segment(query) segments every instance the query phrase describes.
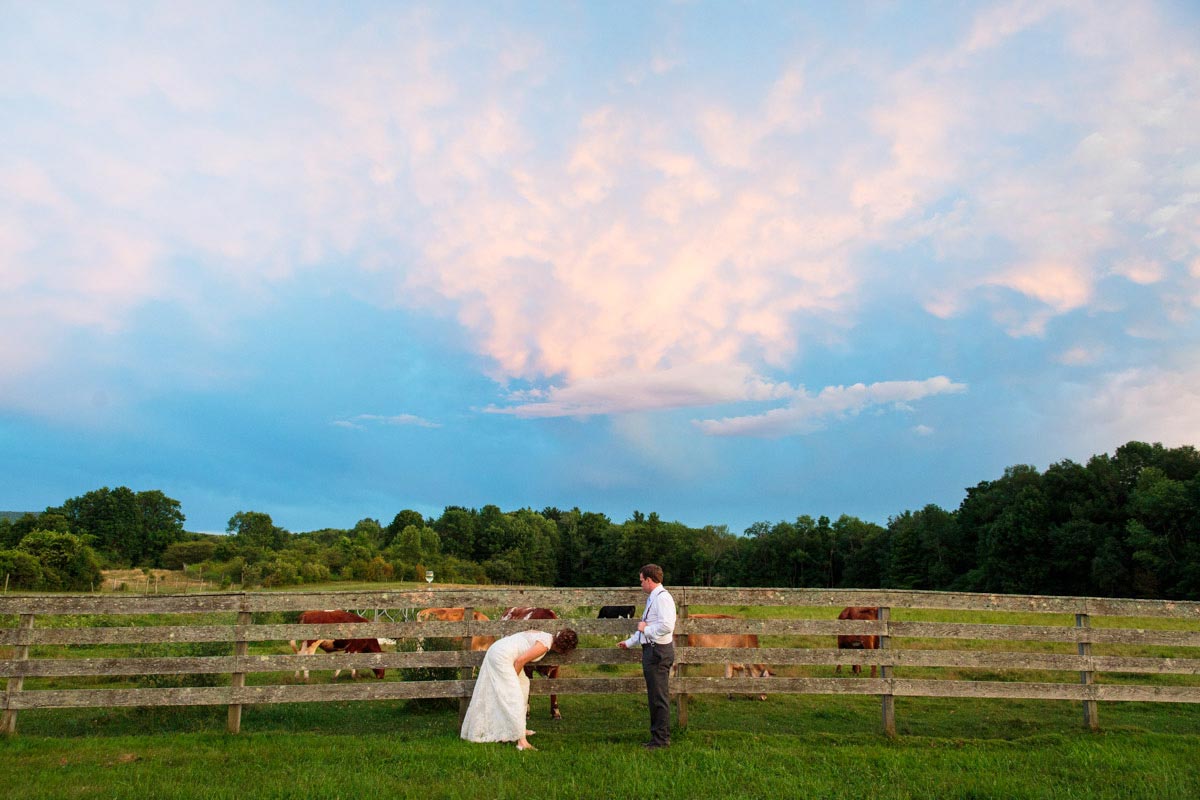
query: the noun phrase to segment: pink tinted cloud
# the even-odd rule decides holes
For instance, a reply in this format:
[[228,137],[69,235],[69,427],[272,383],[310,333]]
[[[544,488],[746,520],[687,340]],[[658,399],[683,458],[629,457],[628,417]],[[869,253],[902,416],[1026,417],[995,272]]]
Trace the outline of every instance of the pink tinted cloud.
[[[69,178],[25,176],[25,208],[4,217],[44,222],[39,239],[70,231],[57,279],[33,277],[55,259],[35,260],[20,236],[0,234],[0,273],[20,287],[47,286],[45,306],[64,324],[118,330],[135,307],[152,299],[192,296],[164,260],[194,261],[206,301],[233,285],[251,310],[278,285],[308,271],[375,302],[437,308],[455,316],[497,380],[528,380],[546,389],[551,404],[521,412],[671,407],[744,396],[736,379],[710,392],[686,379],[696,363],[736,377],[796,365],[810,342],[831,340],[850,327],[877,278],[866,253],[928,239],[941,260],[896,279],[942,317],[994,302],[994,316],[1014,335],[1037,333],[1052,317],[1089,306],[1108,265],[1146,246],[1157,263],[1196,257],[1196,181],[1169,154],[1195,151],[1200,123],[1194,46],[1163,33],[1147,10],[1096,13],[1083,5],[1050,12],[1071,31],[1073,48],[1103,52],[1095,70],[1069,84],[1047,79],[1015,92],[991,78],[1007,40],[1050,19],[1035,3],[985,8],[950,55],[891,65],[863,105],[824,90],[817,65],[792,62],[733,100],[699,87],[690,97],[646,98],[617,91],[555,119],[569,133],[549,147],[537,148],[545,110],[529,100],[545,82],[545,41],[479,52],[460,32],[434,30],[427,12],[349,31],[315,58],[247,46],[213,20],[198,27],[199,49],[154,47],[137,59],[97,58],[108,65],[76,92],[68,80],[34,83],[34,91],[62,101],[77,121],[112,131],[106,142],[68,141],[55,154]],[[1051,165],[1015,159],[1007,144],[1047,125],[1080,128],[1078,147]],[[499,66],[469,81],[453,68],[465,44],[474,59]],[[179,113],[163,123],[141,116],[157,97]],[[246,60],[208,65],[205,55],[246,50]],[[632,402],[603,387],[623,385]]]

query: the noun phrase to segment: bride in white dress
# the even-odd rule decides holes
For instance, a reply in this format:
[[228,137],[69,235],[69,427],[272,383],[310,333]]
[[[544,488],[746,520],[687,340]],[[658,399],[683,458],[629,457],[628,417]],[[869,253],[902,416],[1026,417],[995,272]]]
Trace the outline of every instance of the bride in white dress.
[[460,732],[461,738],[472,742],[516,742],[518,750],[534,749],[526,738],[534,733],[525,728],[530,681],[523,668],[541,659],[548,652],[565,653],[577,647],[577,635],[573,630],[565,629],[553,635],[537,630],[522,631],[499,639],[486,651]]

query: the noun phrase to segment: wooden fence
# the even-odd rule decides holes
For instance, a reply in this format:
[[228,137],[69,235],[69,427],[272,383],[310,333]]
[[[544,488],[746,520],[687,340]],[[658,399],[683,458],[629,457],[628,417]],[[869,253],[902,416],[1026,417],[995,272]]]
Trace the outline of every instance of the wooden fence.
[[[597,606],[645,602],[639,589],[478,589],[288,593],[239,593],[133,596],[107,595],[9,595],[0,597],[0,677],[8,679],[3,698],[3,732],[14,733],[19,710],[80,707],[228,705],[228,730],[238,732],[246,704],[457,697],[465,710],[482,652],[408,649],[417,639],[504,635],[521,629],[572,627],[582,636],[604,636],[604,641],[561,657],[549,653],[542,663],[572,665],[633,665],[641,655],[612,646],[633,631],[634,621],[594,619]],[[679,608],[677,662],[684,667],[671,682],[681,728],[688,723],[688,695],[730,693],[874,695],[880,697],[884,732],[894,736],[896,697],[1001,698],[1079,701],[1088,727],[1097,729],[1099,701],[1200,703],[1200,679],[1137,683],[1138,676],[1200,676],[1200,603],[1185,602],[930,592],[672,587]],[[434,607],[460,607],[490,611],[512,606],[552,607],[565,619],[560,623],[486,621],[418,622],[397,611]],[[398,680],[297,684],[291,673],[299,670],[448,668],[459,670],[453,680]],[[603,670],[582,669],[589,676],[532,682],[532,694],[644,693],[640,672],[605,676]],[[287,640],[364,637],[396,639],[395,652],[304,656],[279,653]],[[54,679],[73,676],[94,684],[160,675],[214,675],[223,685],[164,688],[53,688]],[[723,678],[688,674],[689,667],[730,662],[764,663],[793,672],[816,666],[829,668],[828,677]],[[374,623],[330,625],[282,624],[279,613],[326,608],[376,610]],[[688,633],[747,633],[786,639],[790,646],[731,648],[686,648]],[[120,646],[175,645],[182,643],[221,643],[228,654],[163,657],[113,656]],[[689,612],[716,606],[753,609],[756,617],[727,620],[689,619]],[[837,634],[879,635],[880,650],[838,651]],[[878,606],[879,621],[838,621],[836,612],[843,606]],[[852,662],[880,668],[878,678],[833,677],[832,666]],[[1045,624],[996,624],[990,612],[1045,615]],[[923,610],[950,610],[957,619],[984,618],[978,622],[921,621],[904,617],[937,616]],[[932,667],[953,670],[949,677],[900,677],[906,669],[927,676]],[[1057,680],[1022,680],[1022,673],[1049,671]],[[113,624],[122,615],[142,615],[135,624]],[[979,671],[1000,679],[971,678],[970,671]],[[1006,650],[1019,642],[1027,649]]]

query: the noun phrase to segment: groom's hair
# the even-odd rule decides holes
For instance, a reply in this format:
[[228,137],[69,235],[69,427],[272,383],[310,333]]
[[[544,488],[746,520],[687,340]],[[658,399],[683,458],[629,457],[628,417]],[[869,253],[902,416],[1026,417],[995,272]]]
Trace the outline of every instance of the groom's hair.
[[551,649],[555,652],[561,654],[569,652],[577,647],[578,643],[578,637],[576,631],[569,629],[563,629],[554,635]]
[[640,569],[640,576],[651,579],[656,583],[662,584],[663,578],[663,571],[660,566],[653,564],[647,564]]

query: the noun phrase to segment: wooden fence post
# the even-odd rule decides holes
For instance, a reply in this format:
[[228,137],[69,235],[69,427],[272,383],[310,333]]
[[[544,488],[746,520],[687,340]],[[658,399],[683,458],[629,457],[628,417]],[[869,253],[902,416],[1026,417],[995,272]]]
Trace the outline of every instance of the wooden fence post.
[[[1085,726],[1094,731],[1099,731],[1097,700],[1086,698],[1083,702],[1083,717]],[[1082,629],[1090,629],[1090,615],[1085,613],[1075,615],[1076,627]],[[1078,642],[1078,655],[1083,656],[1090,656],[1092,652],[1092,644],[1090,640]],[[1094,685],[1094,671],[1080,671],[1080,677],[1081,683],[1086,686]]]
[[[882,722],[885,735],[892,737],[896,737],[895,718],[895,698],[891,691],[890,681],[893,677],[893,668],[889,666],[881,666],[879,672],[881,679],[888,682],[887,691],[882,697]],[[890,607],[880,607],[878,617],[881,622],[887,623],[890,618]],[[885,634],[879,637],[879,650],[890,649],[890,636]]]
[[[12,707],[15,696],[20,693],[23,687],[23,676],[18,675],[8,678],[5,695],[5,709],[2,722],[0,722],[0,733],[13,736],[16,732],[16,710]],[[14,648],[13,661],[18,662],[28,661],[29,644],[21,643]],[[28,631],[32,629],[34,624],[34,614],[20,614],[19,631]],[[27,638],[23,641],[28,642]]]
[[[464,607],[463,618],[466,625],[462,646],[464,652],[471,652],[471,624],[474,620],[474,607]],[[471,699],[469,695],[461,695],[459,699],[459,723],[461,727],[466,715]],[[459,680],[470,680],[473,676],[473,668],[469,666],[459,668]]]
[[[230,704],[228,711],[228,721],[227,728],[229,733],[240,733],[242,703]],[[234,655],[243,659],[248,653],[248,642],[244,637],[244,632],[235,640]],[[231,675],[231,688],[234,695],[238,694],[238,690],[245,686],[245,672],[236,672]],[[241,628],[248,626],[252,623],[252,615],[250,611],[238,611],[237,625]]]
[[[677,696],[677,725],[681,730],[688,726],[688,695],[680,692]],[[677,652],[680,647],[687,647],[688,634],[683,634],[674,638]],[[687,670],[687,665],[680,662],[677,666],[677,678],[686,678]],[[687,620],[689,616],[688,605],[685,601],[679,608],[681,618]]]

